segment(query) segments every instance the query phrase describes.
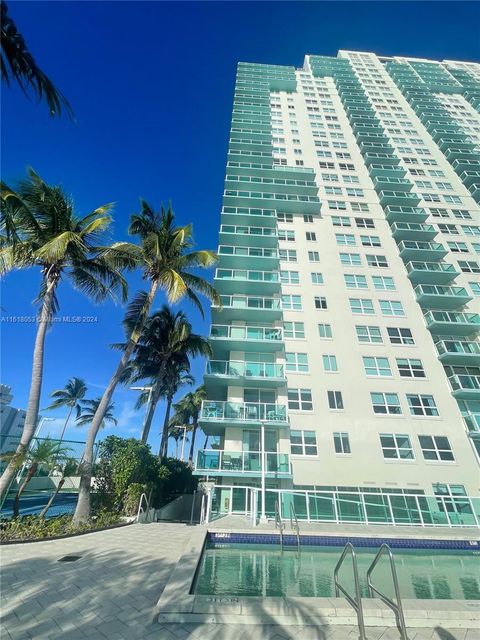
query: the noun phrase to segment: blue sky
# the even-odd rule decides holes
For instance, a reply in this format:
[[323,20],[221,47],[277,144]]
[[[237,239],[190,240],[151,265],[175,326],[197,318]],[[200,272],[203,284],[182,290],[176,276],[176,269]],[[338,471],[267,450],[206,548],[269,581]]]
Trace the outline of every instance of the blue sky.
[[[137,210],[140,195],[155,205],[171,200],[180,223],[193,222],[198,247],[216,248],[236,62],[244,61],[301,66],[305,53],[335,55],[338,49],[370,51],[385,55],[406,55],[439,59],[478,60],[480,4],[473,2],[255,2],[227,2],[84,2],[9,2],[9,10],[40,65],[71,102],[76,116],[76,124],[66,118],[50,120],[46,106],[27,100],[17,88],[3,90],[2,158],[3,180],[15,182],[30,164],[48,182],[61,183],[74,197],[80,212],[84,214],[102,203],[116,202],[114,237],[124,237],[130,213]],[[95,322],[83,324],[57,323],[48,335],[42,407],[46,407],[50,390],[62,387],[70,376],[84,377],[90,385],[90,396],[100,395],[118,358],[107,346],[121,338],[122,307],[107,304],[97,308],[64,283],[59,292],[62,315],[95,316]],[[2,323],[1,381],[14,387],[15,406],[25,407],[28,393],[35,325]],[[2,290],[3,315],[31,315],[40,277],[35,270],[8,275]],[[133,410],[135,392],[120,387],[114,397],[119,425],[114,431],[123,435],[139,435],[143,416]],[[208,325],[192,307],[184,306],[198,332],[207,332]],[[81,440],[85,434],[72,426],[66,436]],[[193,372],[200,383],[204,365],[197,361]],[[164,408],[160,406],[153,431],[158,432]],[[131,277],[132,292],[142,284],[138,277]],[[159,437],[153,432],[151,442],[156,450]],[[48,414],[61,418],[62,412]]]

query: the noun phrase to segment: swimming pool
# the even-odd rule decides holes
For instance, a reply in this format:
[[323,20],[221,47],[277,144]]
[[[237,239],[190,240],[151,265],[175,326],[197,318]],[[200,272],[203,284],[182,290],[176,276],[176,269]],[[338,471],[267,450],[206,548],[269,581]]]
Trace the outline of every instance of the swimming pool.
[[[221,543],[208,540],[197,571],[192,591],[196,595],[222,596],[291,597],[335,597],[333,572],[342,550],[342,546],[303,546],[299,552],[295,547],[286,547],[282,552],[277,544]],[[448,549],[401,549],[393,549],[402,598],[413,599],[480,600],[480,551]],[[379,547],[356,547],[362,596],[369,598],[365,574]],[[381,561],[375,570],[374,584],[389,597],[394,597],[391,575],[387,562]],[[352,565],[346,561],[340,572],[341,583],[353,594]]]

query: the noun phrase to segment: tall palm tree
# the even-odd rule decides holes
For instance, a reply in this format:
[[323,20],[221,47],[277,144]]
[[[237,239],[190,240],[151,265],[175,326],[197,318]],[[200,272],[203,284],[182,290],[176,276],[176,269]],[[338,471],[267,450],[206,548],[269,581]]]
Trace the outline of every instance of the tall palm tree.
[[[170,404],[181,380],[181,376],[190,370],[190,356],[211,356],[211,349],[207,339],[192,332],[192,326],[183,312],[173,313],[165,304],[160,311],[154,313],[147,319],[131,360],[126,370],[128,383],[134,383],[146,378],[150,378],[151,393],[141,439],[143,443],[147,442],[155,410],[158,402],[162,396],[170,399]],[[168,416],[163,431],[163,438],[168,438]],[[126,348],[127,344],[112,345],[122,350]],[[168,415],[171,407],[167,405]],[[185,381],[191,381],[191,377]]]
[[[81,400],[82,413],[76,420],[76,424],[80,427],[91,424],[98,409],[98,407],[101,401],[101,397],[94,399]],[[102,423],[100,428],[104,428],[108,423],[112,423],[117,426],[118,422],[113,414],[114,408],[114,404],[112,401],[108,406],[104,414]]]
[[64,434],[74,408],[76,413],[76,420],[80,417],[82,410],[80,402],[84,397],[87,390],[86,384],[84,380],[73,376],[67,383],[64,388],[53,391],[49,396],[55,400],[45,409],[48,410],[52,410],[63,407],[70,407],[60,437],[60,442],[63,440]]
[[8,86],[13,78],[26,95],[29,88],[40,102],[44,97],[49,107],[50,115],[54,117],[61,114],[62,107],[66,109],[69,116],[73,118],[73,111],[68,101],[63,94],[59,92],[45,73],[41,70],[30,52],[22,35],[18,30],[14,21],[8,14],[7,2],[1,1],[1,45],[0,66],[2,78]]
[[148,203],[141,201],[141,210],[139,214],[132,215],[129,228],[129,234],[139,236],[140,246],[126,242],[116,243],[106,253],[114,262],[119,259],[119,266],[128,261],[142,269],[144,280],[149,281],[149,290],[139,292],[128,307],[124,325],[129,328],[128,339],[119,363],[106,388],[96,414],[92,422],[87,436],[83,460],[79,496],[73,522],[78,525],[90,517],[90,490],[94,442],[103,419],[103,415],[116,387],[121,381],[129,361],[139,340],[158,289],[163,289],[169,302],[174,303],[185,297],[194,303],[203,315],[202,305],[197,295],[199,293],[216,304],[220,304],[220,299],[215,289],[206,281],[193,272],[201,268],[209,268],[218,260],[215,252],[203,250],[192,252],[193,242],[192,226],[174,227],[174,215],[170,205],[166,211],[162,206],[160,213],[156,213]]
[[190,427],[192,435],[191,439],[189,455],[189,464],[193,465],[193,458],[196,434],[198,427],[198,420],[201,408],[202,402],[207,396],[205,387],[202,385],[193,392],[187,393],[179,402],[174,404],[174,415],[170,421],[176,425]]
[[[35,341],[29,398],[23,431],[17,450],[19,456],[27,450],[37,424],[42,383],[46,334],[54,312],[58,309],[57,291],[61,280],[69,280],[71,284],[95,302],[99,302],[110,296],[114,298],[118,292],[125,301],[127,294],[127,284],[120,272],[121,265],[130,267],[130,262],[117,255],[113,261],[111,251],[105,252],[106,247],[98,246],[113,221],[109,213],[113,205],[103,205],[84,217],[78,216],[71,198],[58,186],[47,185],[33,170],[28,169],[28,179],[20,182],[16,191],[1,183],[0,251],[0,276],[16,269],[22,269],[35,266],[40,269],[41,279],[38,301],[40,308]],[[0,482],[0,502],[8,490],[15,474],[13,459],[3,473]]]
[[178,460],[178,444],[180,440],[184,437],[188,440],[188,439],[183,428],[175,426],[170,426],[168,430],[168,437],[175,441],[175,456]]
[[[195,379],[190,374],[183,371],[181,365],[175,365],[175,364],[168,367],[164,381],[163,390],[163,394],[166,400],[166,404],[163,427],[162,430],[162,438],[165,431],[169,432],[170,416],[174,395],[178,392],[181,387],[186,384],[191,385],[195,384]],[[159,454],[159,458],[160,456],[161,442],[160,441]]]

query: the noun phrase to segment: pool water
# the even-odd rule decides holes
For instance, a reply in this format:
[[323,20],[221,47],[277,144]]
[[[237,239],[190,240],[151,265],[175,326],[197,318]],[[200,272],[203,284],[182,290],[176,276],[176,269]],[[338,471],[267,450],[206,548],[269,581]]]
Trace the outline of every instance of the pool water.
[[[210,543],[204,551],[192,591],[198,595],[246,596],[335,597],[333,575],[334,569],[342,551],[341,547],[312,546],[304,547],[300,552],[295,548],[287,548],[282,552],[277,546],[265,544],[214,544]],[[394,550],[395,563],[402,597],[409,599],[449,599],[480,600],[480,557],[477,552],[462,551],[418,550]],[[385,555],[373,572],[373,584],[392,599],[394,595],[388,559]],[[368,597],[366,573],[378,549],[370,548],[357,548],[357,557],[362,596]],[[354,594],[351,559],[347,556],[339,574],[340,582],[350,593]]]

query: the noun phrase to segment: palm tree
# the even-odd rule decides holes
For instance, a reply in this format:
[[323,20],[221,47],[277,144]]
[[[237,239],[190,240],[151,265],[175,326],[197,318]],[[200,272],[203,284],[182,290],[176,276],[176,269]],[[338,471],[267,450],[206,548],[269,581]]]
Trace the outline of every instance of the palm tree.
[[48,104],[50,115],[54,117],[61,114],[62,106],[66,109],[69,116],[73,119],[73,111],[68,101],[63,94],[58,91],[50,79],[38,66],[28,48],[22,35],[18,30],[15,23],[9,15],[6,2],[1,1],[1,51],[0,60],[1,76],[8,86],[13,78],[26,95],[29,88],[40,102],[44,97]]
[[60,491],[65,483],[66,476],[70,474],[74,476],[74,474],[78,468],[78,461],[74,458],[67,458],[61,466],[62,472],[57,484],[46,505],[39,514],[39,518],[44,518],[51,507],[57,496]]
[[[82,410],[82,414],[76,419],[76,423],[80,428],[92,422],[97,411],[101,401],[101,397],[94,399],[81,400]],[[108,406],[104,414],[100,429],[104,428],[107,423],[113,423],[113,425],[117,425],[118,423],[117,419],[113,416],[114,404],[112,401]]]
[[202,402],[207,396],[204,384],[192,392],[187,393],[178,403],[174,404],[174,415],[170,422],[180,426],[185,426],[190,427],[192,434],[189,455],[189,464],[193,465],[193,457],[196,434],[198,427],[198,420],[201,408]]
[[[181,381],[181,376],[190,370],[190,357],[199,355],[204,356],[211,356],[211,349],[207,339],[192,332],[192,326],[183,312],[173,313],[165,304],[161,309],[148,318],[138,342],[134,350],[133,356],[126,370],[126,382],[130,383],[149,378],[152,390],[142,434],[142,442],[147,442],[155,410],[159,399],[164,395],[167,399],[167,414],[170,412],[170,406],[174,395]],[[162,434],[162,441],[166,442],[168,435],[168,415],[167,415]],[[126,348],[127,344],[112,345],[122,350]],[[185,382],[194,381],[190,376]]]
[[71,449],[64,446],[58,441],[47,438],[42,441],[37,440],[34,446],[20,456],[15,451],[7,454],[1,457],[9,460],[9,464],[15,464],[15,472],[26,464],[27,470],[25,478],[19,486],[15,496],[13,510],[13,517],[19,517],[20,499],[28,484],[38,470],[40,466],[52,467],[59,459],[66,458],[67,453]]
[[49,396],[55,400],[45,410],[52,410],[66,406],[69,410],[60,437],[60,442],[63,440],[64,434],[74,408],[76,413],[76,420],[80,417],[82,410],[80,402],[84,397],[87,390],[86,384],[84,380],[79,378],[73,377],[67,383],[63,389],[53,391]]
[[[119,256],[112,257],[112,251],[107,252],[99,244],[113,221],[109,213],[113,205],[101,206],[84,217],[77,216],[72,199],[58,186],[49,186],[30,168],[27,180],[20,182],[16,192],[2,183],[1,187],[0,252],[0,276],[13,270],[37,266],[42,274],[38,300],[40,307],[33,357],[33,363],[28,404],[24,426],[17,452],[20,457],[27,450],[37,424],[43,372],[46,333],[54,313],[58,308],[57,290],[61,281],[67,279],[75,287],[97,303],[109,296],[114,298],[119,291],[123,300],[127,298],[127,284],[120,272],[121,265],[130,266],[129,261]],[[10,487],[15,471],[13,459],[4,471],[0,480],[0,502]]]
[[[173,364],[168,367],[164,381],[163,388],[163,394],[166,400],[166,404],[163,427],[162,430],[162,437],[165,432],[169,433],[170,415],[174,395],[178,392],[180,388],[186,384],[191,385],[195,384],[195,379],[188,373],[182,370],[182,366]],[[159,458],[160,456],[161,442],[160,441],[159,454]]]
[[203,315],[202,305],[198,297],[197,292],[219,305],[220,301],[218,294],[210,284],[192,272],[198,269],[211,267],[218,259],[213,251],[192,251],[193,241],[192,226],[174,227],[174,215],[170,205],[166,211],[162,206],[160,213],[156,213],[147,202],[141,201],[141,213],[132,215],[129,230],[130,235],[137,235],[140,240],[140,246],[125,242],[115,243],[107,253],[114,262],[118,259],[120,265],[129,260],[143,270],[143,278],[150,283],[148,292],[142,291],[138,293],[128,307],[124,325],[129,329],[128,340],[119,363],[107,386],[96,414],[88,432],[84,454],[79,496],[73,522],[77,525],[90,517],[90,491],[94,442],[103,419],[103,415],[116,387],[122,380],[125,370],[139,340],[156,294],[159,288],[165,291],[169,303],[176,303],[185,296],[194,303]]
[[188,437],[186,437],[185,430],[181,427],[174,426],[170,426],[168,430],[168,437],[173,439],[175,442],[175,456],[178,460],[178,445],[179,441],[184,437],[188,442]]

